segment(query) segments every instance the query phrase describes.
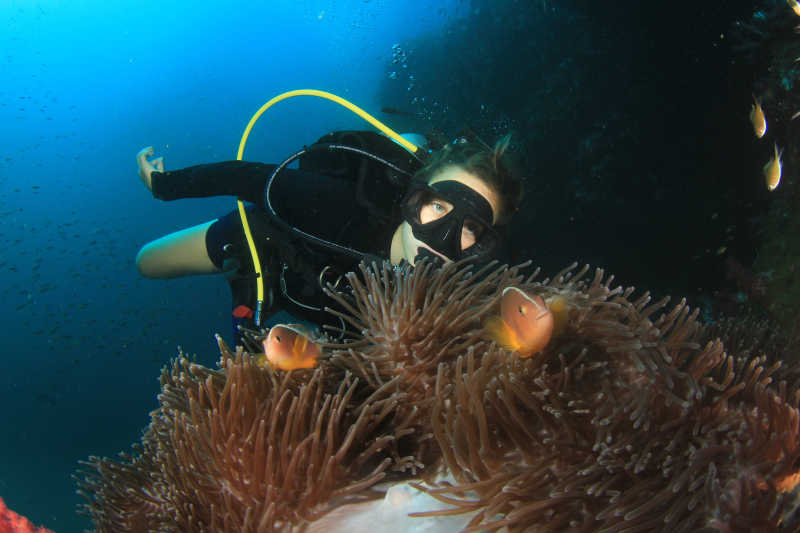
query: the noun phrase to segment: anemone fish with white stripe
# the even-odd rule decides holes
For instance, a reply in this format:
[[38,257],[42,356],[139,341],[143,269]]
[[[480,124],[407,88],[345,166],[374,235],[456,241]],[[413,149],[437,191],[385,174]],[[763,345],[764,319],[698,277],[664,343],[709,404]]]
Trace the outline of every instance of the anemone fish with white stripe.
[[266,338],[263,342],[264,354],[258,357],[257,362],[262,367],[268,364],[274,368],[285,370],[305,369],[314,368],[317,364],[318,359],[322,352],[321,346],[311,338],[311,334],[300,324],[277,324],[270,329]]
[[505,349],[516,353],[522,358],[528,357],[543,350],[549,343],[553,333],[555,324],[554,316],[541,296],[532,297],[523,291],[515,287],[507,287],[502,291],[500,316],[491,316],[483,325],[490,338]]

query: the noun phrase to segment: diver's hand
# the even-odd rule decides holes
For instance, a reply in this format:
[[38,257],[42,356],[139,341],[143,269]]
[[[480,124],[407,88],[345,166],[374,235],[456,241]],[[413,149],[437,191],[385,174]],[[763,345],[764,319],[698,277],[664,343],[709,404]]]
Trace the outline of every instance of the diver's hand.
[[151,176],[154,171],[164,172],[163,157],[159,157],[151,161],[147,159],[155,154],[152,145],[139,151],[136,157],[140,177],[147,188],[152,191],[152,180]]

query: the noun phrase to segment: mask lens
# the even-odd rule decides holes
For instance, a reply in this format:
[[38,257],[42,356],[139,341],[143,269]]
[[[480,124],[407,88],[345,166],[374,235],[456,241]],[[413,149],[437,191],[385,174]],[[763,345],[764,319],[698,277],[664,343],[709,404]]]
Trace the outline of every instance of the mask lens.
[[[436,219],[441,208],[437,202],[438,198],[428,191],[422,190],[412,192],[408,198],[404,205],[404,215],[406,219],[417,224],[426,224]],[[425,222],[422,221],[422,217],[423,209],[425,209]]]
[[[469,201],[465,201],[456,194],[450,194],[446,191],[433,190],[428,186],[421,186],[408,192],[403,206],[404,218],[411,226],[415,237],[438,252],[454,260],[463,257],[491,253],[499,241],[498,235],[489,223],[480,218],[481,212],[472,205]],[[477,211],[478,216],[470,214]]]
[[474,239],[474,241],[478,241],[482,236],[485,232],[485,226],[472,218],[466,217],[463,224],[463,231],[469,239]]
[[467,245],[462,251],[462,256],[479,254],[493,250],[499,241],[496,233],[492,229],[487,227],[484,222],[467,217],[464,221],[462,232],[463,238],[462,242]]

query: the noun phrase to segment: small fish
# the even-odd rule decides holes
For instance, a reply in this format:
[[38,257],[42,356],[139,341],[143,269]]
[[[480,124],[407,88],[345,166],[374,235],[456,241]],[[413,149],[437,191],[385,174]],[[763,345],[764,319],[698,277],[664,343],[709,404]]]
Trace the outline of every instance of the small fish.
[[507,350],[516,352],[523,358],[528,357],[544,349],[550,341],[554,327],[554,317],[541,296],[531,297],[521,290],[515,287],[508,287],[502,292],[500,316],[492,316],[484,323],[484,329],[495,342]]
[[767,128],[767,125],[764,113],[759,99],[754,96],[754,104],[751,109],[750,116],[750,120],[753,126],[755,134],[758,138],[762,138],[766,132]]
[[775,190],[778,186],[780,182],[782,171],[782,167],[781,160],[782,150],[779,150],[777,144],[774,145],[774,156],[763,168],[766,185],[769,191]]
[[787,3],[792,9],[796,15],[800,16],[800,3],[796,0],[787,0]]
[[283,370],[306,369],[315,367],[322,350],[319,344],[311,339],[310,333],[300,324],[277,324],[270,329],[267,337],[263,342],[265,353],[257,359],[257,363],[262,367],[269,363],[272,367]]

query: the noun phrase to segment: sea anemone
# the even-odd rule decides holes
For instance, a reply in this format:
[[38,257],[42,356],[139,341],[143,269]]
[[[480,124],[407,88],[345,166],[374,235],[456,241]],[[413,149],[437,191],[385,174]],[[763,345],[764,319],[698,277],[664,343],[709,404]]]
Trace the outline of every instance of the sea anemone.
[[[794,527],[795,494],[800,476],[800,392],[779,363],[752,349],[727,354],[722,339],[711,338],[684,301],[668,310],[667,299],[652,303],[648,294],[633,298],[633,289],[615,288],[601,270],[567,268],[550,280],[536,281],[536,273],[524,279],[519,268],[487,266],[479,270],[461,262],[434,269],[432,265],[395,269],[387,264],[362,265],[360,273],[350,273],[348,293],[330,293],[343,311],[333,311],[356,329],[353,340],[328,346],[317,369],[286,372],[258,368],[251,353],[230,351],[220,340],[220,369],[210,370],[181,357],[163,372],[160,404],[136,454],[117,461],[91,457],[79,482],[88,501],[83,507],[101,531],[278,531],[323,524],[330,530],[356,514],[374,514],[381,504],[407,505],[410,498],[390,497],[389,487],[409,487],[434,503],[402,510],[411,525],[462,516],[458,529],[525,531],[724,531],[781,530]],[[497,311],[502,290],[510,286],[565,304],[567,320],[543,351],[528,359],[504,350],[488,339],[481,325],[484,318]]]
[[496,306],[503,287],[522,282],[519,268],[498,268],[492,263],[475,272],[469,264],[451,263],[439,269],[426,262],[414,270],[394,269],[386,265],[362,266],[360,276],[355,273],[347,274],[351,294],[326,291],[347,313],[329,310],[360,331],[357,342],[328,346],[333,349],[332,360],[353,373],[375,389],[390,380],[399,378],[401,389],[410,397],[406,405],[416,409],[428,408],[439,393],[435,385],[442,368],[469,350],[485,350],[491,345],[481,329],[481,320]]
[[240,350],[233,354],[220,339],[220,370],[210,370],[181,357],[162,373],[159,406],[135,456],[122,455],[121,462],[93,457],[83,465],[95,472],[81,481],[82,492],[91,502],[83,509],[92,517],[99,531],[276,531],[297,523],[310,522],[337,506],[383,495],[366,490],[392,472],[406,469],[405,461],[385,452],[404,429],[403,423],[393,420],[394,408],[406,397],[391,380],[379,388],[366,390],[355,377],[326,364],[309,371],[277,372],[259,367],[251,357]]
[[720,339],[697,344],[703,329],[684,302],[650,320],[665,308],[667,300],[651,303],[647,294],[631,301],[632,290],[612,289],[599,270],[591,281],[580,281],[585,269],[572,277],[568,271],[547,282],[522,285],[528,291],[557,291],[575,306],[565,331],[550,345],[545,356],[527,360],[496,350],[469,352],[457,357],[454,374],[441,373],[432,422],[446,468],[459,483],[420,487],[454,506],[452,510],[416,514],[426,516],[463,512],[475,513],[466,532],[506,527],[511,530],[654,531],[695,531],[704,527],[724,531],[774,530],[794,512],[792,491],[796,486],[800,448],[797,405],[800,393],[783,382],[770,386],[781,363],[768,364],[766,356],[738,357],[726,354]]

